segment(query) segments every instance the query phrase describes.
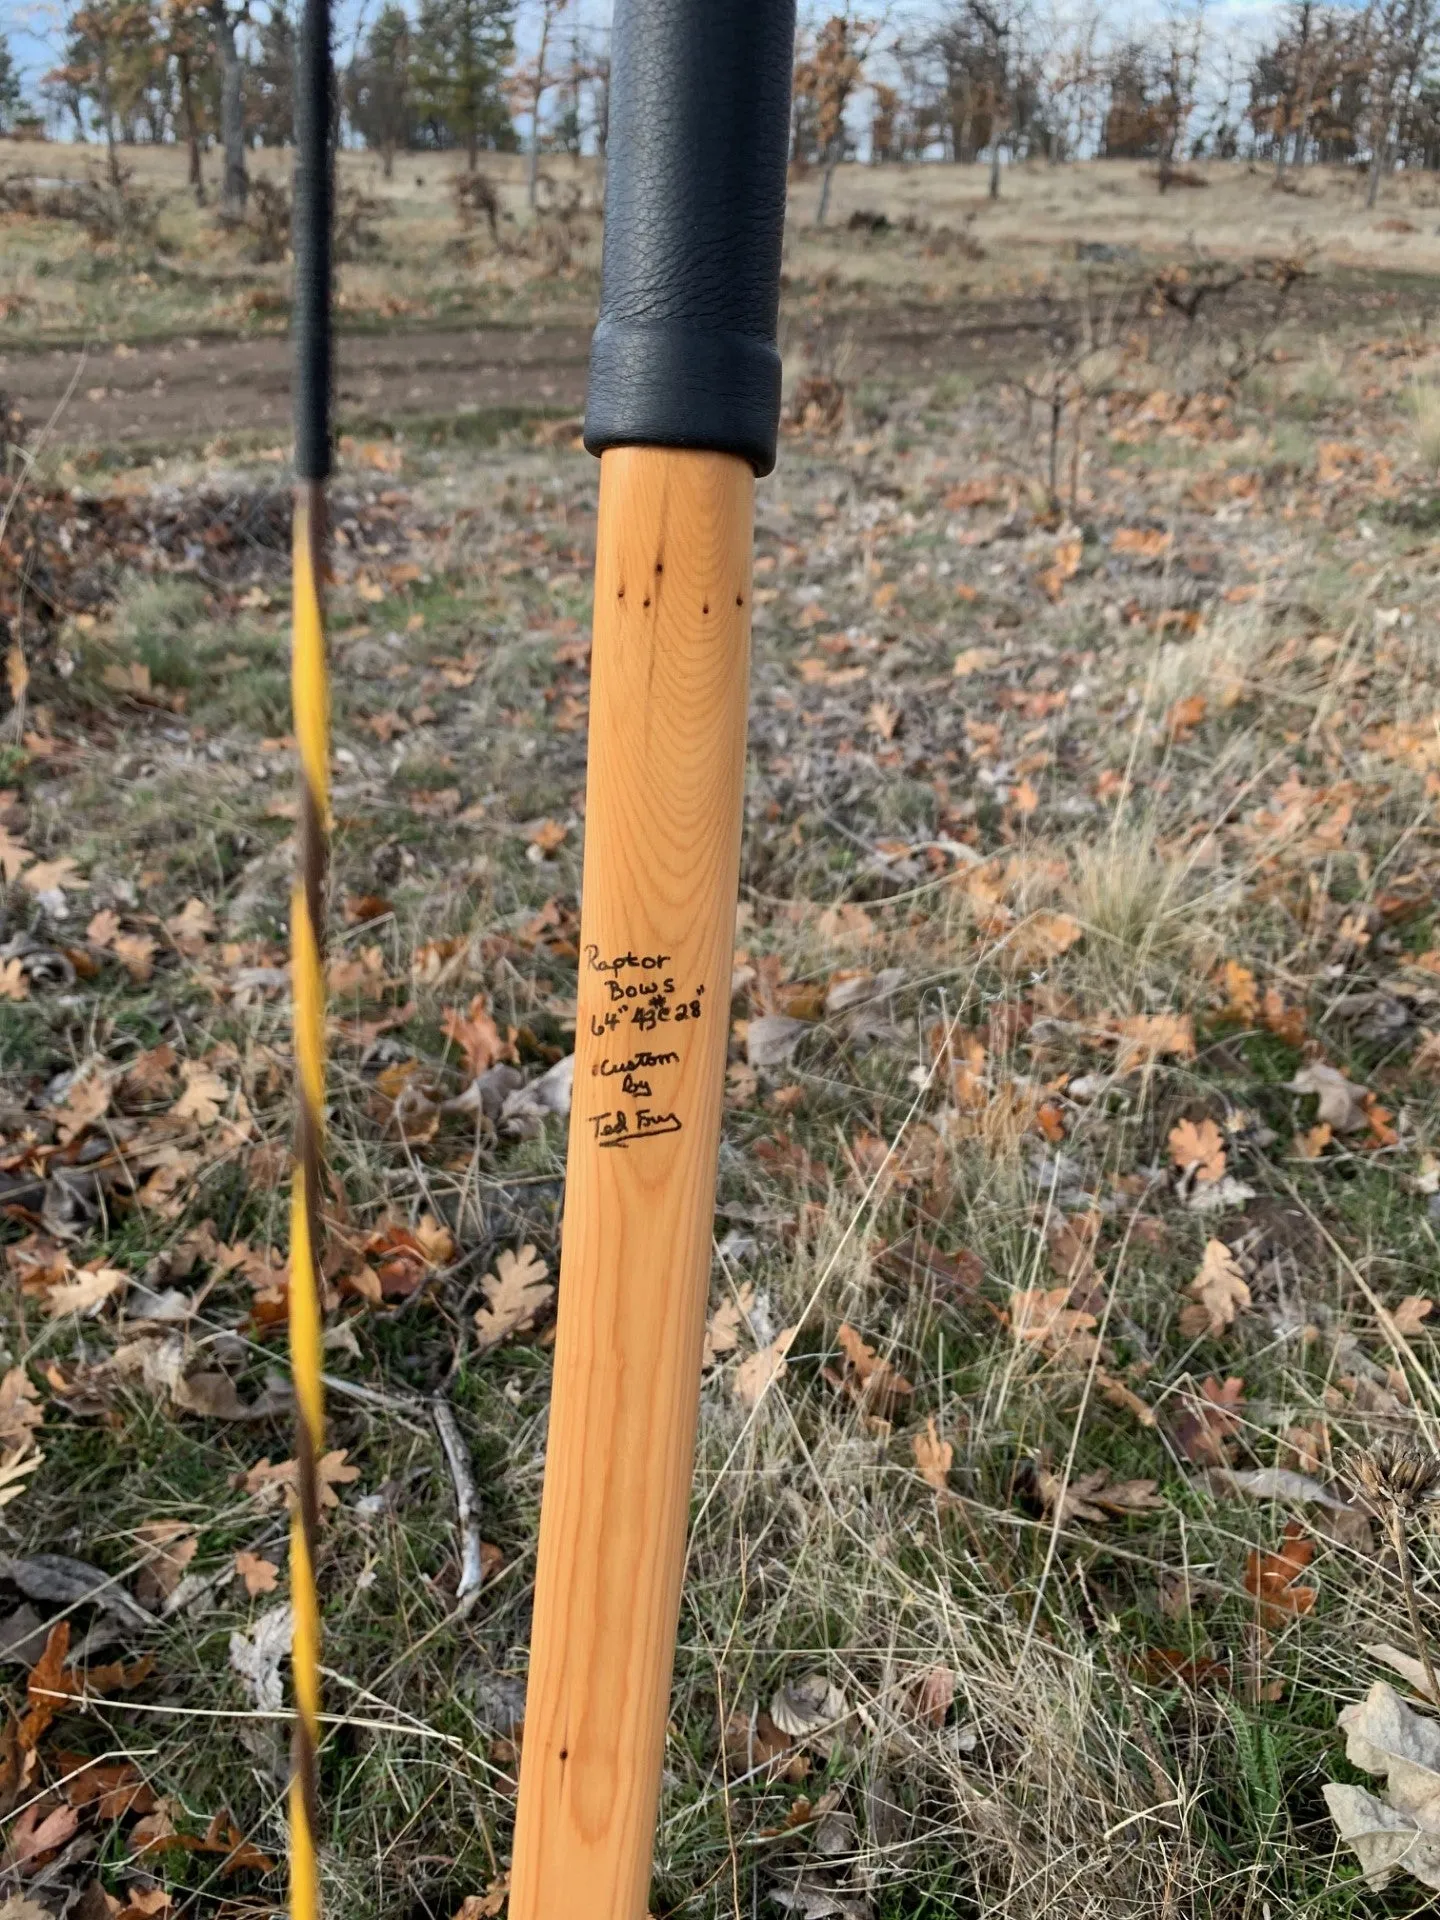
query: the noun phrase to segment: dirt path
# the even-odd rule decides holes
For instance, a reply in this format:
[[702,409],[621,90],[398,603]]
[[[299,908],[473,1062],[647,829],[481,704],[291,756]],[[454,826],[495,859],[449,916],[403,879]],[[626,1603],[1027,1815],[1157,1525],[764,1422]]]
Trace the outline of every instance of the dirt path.
[[[170,342],[0,351],[0,390],[17,402],[33,431],[54,418],[59,441],[124,448],[207,441],[225,432],[289,432],[290,345],[285,335],[249,339],[181,338]],[[583,408],[589,326],[547,324],[524,328],[413,329],[339,335],[337,411],[341,429],[510,408],[566,412]],[[1059,310],[1041,297],[1011,295],[1002,300],[967,298],[955,306],[898,302],[865,312],[841,304],[820,315],[804,304],[782,316],[787,361],[796,368],[808,360],[817,335],[845,343],[849,361],[847,383],[874,378],[886,386],[953,372],[992,378],[1034,360]],[[1352,321],[1399,297],[1352,284],[1317,281],[1295,288],[1287,314],[1293,325],[1331,327]],[[1238,298],[1224,314],[1224,325],[1265,329],[1269,295],[1263,284]]]
[[[54,417],[59,438],[124,446],[167,440],[205,438],[227,431],[287,430],[289,417],[290,347],[283,335],[242,341],[184,339],[157,346],[0,353],[0,386],[15,399],[33,427]],[[491,328],[450,331],[343,335],[338,342],[338,411],[341,422],[519,406],[578,410],[583,403],[588,329],[559,327],[524,329]]]

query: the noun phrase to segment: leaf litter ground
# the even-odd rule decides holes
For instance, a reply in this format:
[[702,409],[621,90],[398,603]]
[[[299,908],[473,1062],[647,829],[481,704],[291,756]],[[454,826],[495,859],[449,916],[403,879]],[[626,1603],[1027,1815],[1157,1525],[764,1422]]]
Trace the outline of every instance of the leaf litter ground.
[[[1203,385],[1133,338],[1090,426],[1069,509],[1047,504],[1014,391],[890,383],[855,393],[837,433],[792,435],[759,504],[752,754],[696,1502],[652,1910],[863,1915],[1334,1912],[1415,1892],[1368,1893],[1326,1810],[1434,1871],[1373,1792],[1377,1713],[1417,1741],[1371,1647],[1414,1661],[1393,1557],[1342,1468],[1359,1445],[1432,1430],[1440,984],[1432,478],[1406,440],[1406,394],[1429,374],[1401,311],[1383,308],[1326,355],[1323,393],[1299,339],[1237,386]],[[0,1751],[10,1893],[46,1912],[268,1911],[282,1893],[288,1440],[283,1225],[290,1082],[283,928],[294,807],[285,700],[285,525],[267,469],[238,469],[197,493],[132,474],[121,497],[30,487],[5,536],[30,589],[12,597],[1,825],[6,1368],[0,1426],[10,1718]],[[569,446],[397,459],[350,445],[336,503],[336,836],[326,1484],[327,1872],[337,1911],[447,1916],[501,1911],[519,1746],[573,1033],[595,468]],[[480,1543],[462,1541],[434,1400],[464,1435]],[[1415,1547],[1424,1609],[1438,1566],[1428,1529]]]

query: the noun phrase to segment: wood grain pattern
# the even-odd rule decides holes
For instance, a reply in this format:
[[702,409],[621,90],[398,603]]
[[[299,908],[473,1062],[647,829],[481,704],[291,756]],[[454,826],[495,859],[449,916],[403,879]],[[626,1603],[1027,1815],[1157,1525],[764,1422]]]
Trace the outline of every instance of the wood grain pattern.
[[510,1920],[644,1920],[688,1521],[729,1012],[746,730],[754,479],[747,464],[726,454],[625,447],[605,453],[601,465],[575,1086],[570,1132],[559,1313],[511,1897]]

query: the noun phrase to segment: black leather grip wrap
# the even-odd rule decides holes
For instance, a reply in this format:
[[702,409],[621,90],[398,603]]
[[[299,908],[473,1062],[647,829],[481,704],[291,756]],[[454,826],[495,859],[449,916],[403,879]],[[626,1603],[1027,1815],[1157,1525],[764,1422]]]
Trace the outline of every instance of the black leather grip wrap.
[[782,372],[776,337],[783,232],[795,23],[795,0],[616,0],[613,19],[601,312],[592,344],[584,439],[591,453],[634,444],[699,448],[741,454],[762,475],[774,467]]
[[333,190],[333,90],[329,0],[302,0],[295,75],[295,152],[292,245],[294,262],[293,327],[294,373],[293,400],[296,473],[300,479],[319,480],[329,475],[331,459],[331,233]]

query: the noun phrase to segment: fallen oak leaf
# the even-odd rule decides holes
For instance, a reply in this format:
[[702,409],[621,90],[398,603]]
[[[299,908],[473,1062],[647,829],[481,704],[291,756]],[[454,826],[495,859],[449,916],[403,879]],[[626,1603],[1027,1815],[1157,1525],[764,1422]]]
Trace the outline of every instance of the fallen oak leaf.
[[510,1056],[514,1051],[502,1038],[495,1022],[487,1008],[486,995],[476,994],[465,1012],[457,1008],[446,1009],[441,1022],[442,1032],[459,1049],[471,1078],[478,1078],[497,1062]]
[[1322,1062],[1314,1062],[1301,1069],[1287,1085],[1291,1092],[1316,1095],[1318,1102],[1318,1119],[1340,1133],[1366,1131],[1370,1124],[1365,1105],[1368,1090],[1350,1081],[1343,1072]]
[[176,1590],[199,1546],[198,1536],[185,1522],[174,1520],[158,1520],[140,1524],[135,1530],[137,1540],[145,1550],[145,1559],[137,1575],[134,1593],[142,1605],[157,1607]]
[[135,984],[142,984],[149,980],[153,972],[153,963],[158,943],[148,934],[121,934],[115,936],[112,949]]
[[234,1557],[235,1576],[243,1581],[247,1594],[253,1598],[265,1593],[276,1591],[278,1586],[278,1566],[252,1551],[238,1550]]
[[1122,1077],[1138,1064],[1148,1066],[1160,1057],[1171,1057],[1187,1060],[1196,1056],[1193,1022],[1189,1014],[1163,1013],[1127,1016],[1118,1022],[1116,1030],[1119,1043],[1115,1072]]
[[1395,1333],[1406,1338],[1416,1337],[1426,1330],[1422,1324],[1434,1309],[1435,1301],[1427,1296],[1407,1295],[1394,1310],[1385,1316]]
[[1226,1152],[1221,1133],[1214,1120],[1207,1117],[1197,1123],[1188,1119],[1181,1120],[1170,1131],[1167,1138],[1172,1163],[1184,1175],[1192,1170],[1196,1183],[1211,1183],[1219,1180],[1226,1170]]
[[948,1493],[948,1475],[953,1463],[954,1449],[952,1444],[938,1435],[934,1415],[927,1417],[925,1433],[912,1435],[912,1447],[917,1469],[922,1477],[938,1494]]
[[555,1285],[548,1280],[549,1269],[533,1244],[525,1243],[518,1253],[505,1249],[496,1258],[494,1273],[487,1273],[480,1282],[487,1304],[475,1312],[474,1322],[482,1353],[492,1349],[513,1333],[529,1329],[555,1298]]
[[1199,1392],[1186,1395],[1173,1435],[1177,1448],[1188,1461],[1196,1465],[1224,1467],[1231,1463],[1227,1443],[1240,1429],[1239,1409],[1243,1403],[1244,1382],[1242,1377],[1230,1376],[1223,1384],[1212,1374],[1200,1383]]
[[846,1371],[838,1375],[831,1369],[824,1370],[830,1382],[849,1394],[858,1406],[883,1418],[892,1416],[898,1405],[913,1393],[913,1385],[848,1323],[841,1323],[837,1333],[838,1343],[846,1358]]
[[1164,1502],[1156,1493],[1157,1482],[1150,1478],[1111,1483],[1107,1469],[1095,1469],[1069,1482],[1037,1462],[1033,1471],[1033,1485],[1046,1513],[1057,1517],[1061,1525],[1077,1521],[1102,1522],[1128,1513],[1163,1507]]
[[102,1819],[117,1820],[131,1813],[142,1814],[151,1812],[157,1804],[156,1795],[130,1760],[100,1761],[78,1753],[62,1752],[51,1756],[54,1764],[64,1777],[57,1784],[70,1805],[78,1807],[94,1806]]
[[44,1413],[39,1401],[39,1393],[23,1367],[16,1366],[9,1369],[0,1380],[0,1445],[8,1446],[18,1441],[27,1441],[34,1430],[43,1425]]
[[22,1874],[40,1867],[73,1837],[79,1826],[79,1812],[65,1803],[48,1811],[42,1811],[43,1801],[33,1801],[22,1809],[11,1827],[3,1861],[4,1865]]
[[37,895],[66,889],[83,890],[90,883],[78,875],[78,863],[72,857],[63,856],[54,860],[35,863],[24,870],[20,876],[22,885]]
[[120,1661],[76,1672],[66,1667],[70,1641],[70,1622],[62,1619],[51,1628],[44,1650],[26,1680],[28,1707],[15,1732],[21,1752],[32,1752],[67,1700],[80,1699],[135,1687],[153,1671],[153,1658],[147,1655],[127,1668]]
[[214,1126],[230,1097],[230,1090],[222,1078],[211,1068],[199,1062],[186,1062],[182,1068],[185,1088],[170,1110],[171,1117],[177,1120],[190,1120],[203,1129]]
[[754,1286],[745,1281],[735,1296],[722,1299],[707,1320],[702,1351],[702,1368],[708,1368],[738,1346],[740,1329],[754,1301]]
[[1217,1337],[1232,1325],[1238,1312],[1251,1304],[1251,1293],[1243,1277],[1238,1258],[1224,1242],[1213,1238],[1206,1243],[1200,1268],[1188,1287],[1194,1302],[1183,1308],[1180,1317],[1180,1329],[1187,1339],[1202,1336]]
[[165,924],[177,949],[187,957],[196,958],[218,930],[214,912],[206,903],[197,897],[191,897],[179,913],[171,917]]
[[937,1665],[926,1668],[915,1683],[913,1697],[917,1716],[927,1725],[935,1729],[942,1727],[953,1703],[956,1687],[956,1674],[946,1666]]
[[15,839],[5,827],[0,826],[0,873],[8,884],[19,877],[26,865],[34,860],[34,853],[19,840]]
[[733,1384],[734,1395],[749,1409],[754,1410],[772,1384],[777,1383],[787,1371],[786,1357],[801,1329],[798,1324],[781,1330],[769,1344],[746,1358],[737,1370]]
[[1262,1624],[1277,1627],[1309,1613],[1318,1601],[1318,1589],[1299,1583],[1299,1575],[1309,1566],[1314,1554],[1314,1543],[1294,1521],[1286,1524],[1279,1549],[1275,1553],[1253,1548],[1246,1559],[1245,1590],[1255,1599]]
[[51,1286],[44,1291],[43,1306],[47,1317],[54,1319],[69,1315],[92,1312],[128,1284],[129,1276],[125,1271],[96,1263],[72,1271],[73,1278]]
[[[241,1484],[246,1492],[266,1503],[280,1495],[293,1511],[298,1503],[298,1462],[293,1459],[272,1464],[266,1456],[244,1475]],[[317,1462],[320,1504],[324,1508],[337,1508],[340,1503],[334,1487],[353,1482],[360,1478],[360,1469],[347,1464],[348,1448],[328,1451]]]
[[43,1455],[38,1451],[22,1446],[0,1458],[0,1508],[6,1507],[26,1491],[25,1478],[43,1464]]

